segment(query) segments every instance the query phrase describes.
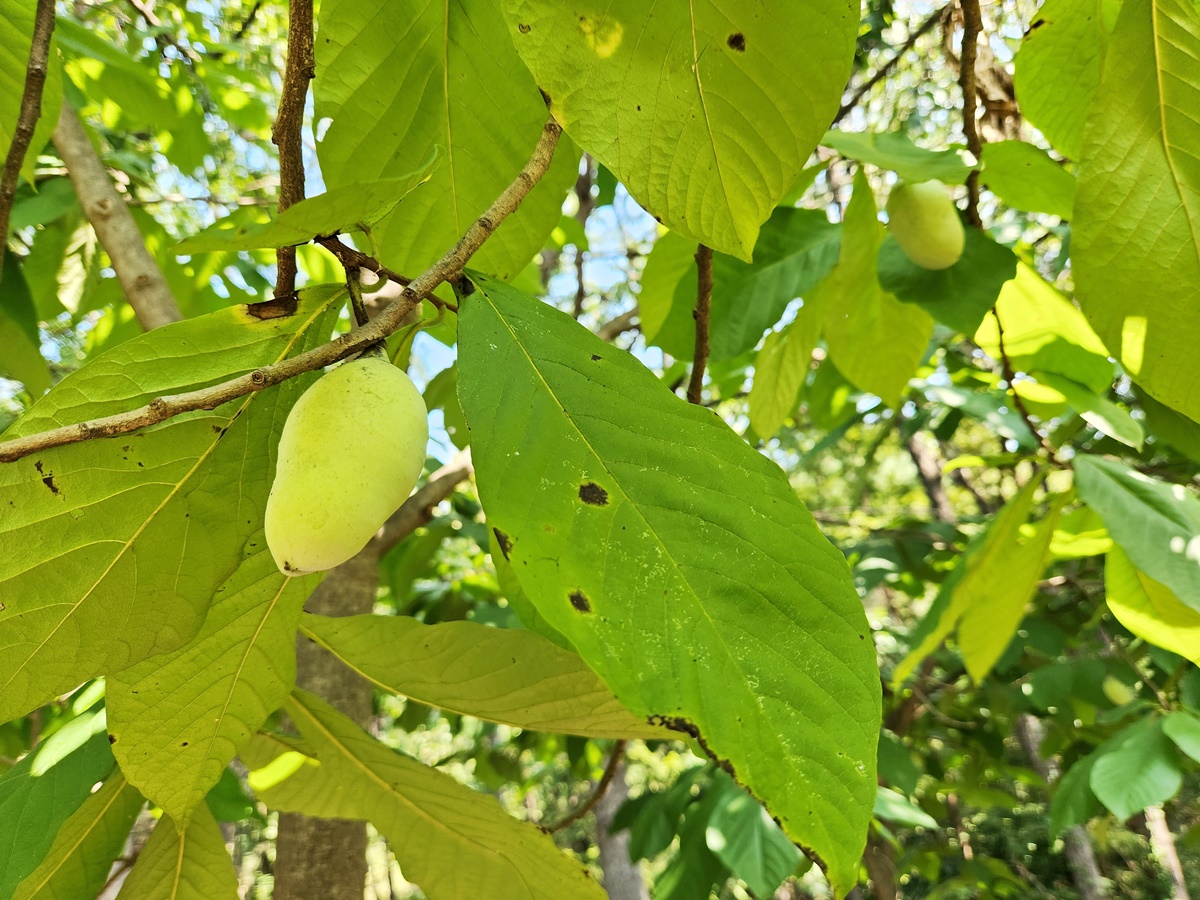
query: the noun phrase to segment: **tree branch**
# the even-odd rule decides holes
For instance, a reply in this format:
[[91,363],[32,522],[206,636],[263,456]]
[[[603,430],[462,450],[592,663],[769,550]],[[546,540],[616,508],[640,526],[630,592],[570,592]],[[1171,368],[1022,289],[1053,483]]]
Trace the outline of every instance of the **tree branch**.
[[452,494],[458,484],[472,476],[474,470],[469,448],[456,455],[448,464],[431,474],[429,478],[385,523],[373,539],[369,547],[378,558],[432,519],[432,509]]
[[[305,180],[301,135],[306,100],[309,84],[315,73],[315,60],[313,46],[313,0],[288,0],[289,13],[286,63],[277,117],[272,130],[272,141],[278,148],[280,174],[279,213],[305,198]],[[275,298],[289,297],[295,292],[296,260],[294,247],[281,247],[276,251],[277,271]]]
[[639,311],[636,307],[617,316],[601,325],[596,331],[597,336],[606,341],[612,341],[621,334],[638,328]]
[[49,47],[55,23],[55,5],[53,0],[38,0],[19,116],[0,179],[0,264],[2,264],[6,246],[10,217],[20,171],[40,117],[42,94],[48,70]]
[[615,743],[612,754],[601,778],[595,790],[586,801],[562,819],[546,828],[550,832],[560,831],[587,815],[607,791],[622,761],[627,743],[625,739],[619,739]]
[[[960,62],[959,81],[963,97],[963,127],[969,149],[978,162],[982,152],[982,144],[977,119],[976,65],[978,38],[982,31],[982,20],[978,0],[960,0],[964,26]],[[978,229],[982,224],[978,211],[979,193],[979,174],[977,169],[972,169],[966,181],[968,192],[967,216],[969,223]]]
[[398,329],[415,306],[442,283],[457,277],[466,263],[506,217],[514,211],[549,168],[562,128],[551,119],[547,123],[529,161],[509,186],[469,228],[452,249],[406,287],[399,297],[371,322],[320,347],[212,386],[180,394],[163,396],[138,409],[79,423],[0,443],[0,462],[14,461],[41,450],[87,440],[129,433],[190,411],[212,409],[231,400],[264,389],[301,374],[333,364],[380,341]]
[[335,256],[345,269],[357,268],[364,269],[388,280],[404,286],[409,285],[412,280],[385,267],[374,258],[341,242],[337,235],[331,236],[317,238],[316,243],[323,247]]
[[147,249],[143,237],[126,204],[114,186],[103,163],[88,137],[82,123],[73,109],[65,101],[52,139],[66,166],[84,214],[92,226],[109,257],[127,298],[143,328],[149,330],[180,320],[183,316],[161,270]]
[[712,249],[700,244],[695,255],[698,271],[697,303],[693,313],[695,321],[695,346],[694,359],[687,394],[687,398],[690,403],[698,404],[702,403],[702,389],[705,370],[709,353],[709,323],[713,286],[712,263]]
[[929,31],[944,17],[947,7],[942,7],[927,17],[897,50],[893,56],[876,70],[855,92],[852,97],[841,106],[829,127],[834,128],[863,98],[874,86],[891,72],[903,57],[925,33]]

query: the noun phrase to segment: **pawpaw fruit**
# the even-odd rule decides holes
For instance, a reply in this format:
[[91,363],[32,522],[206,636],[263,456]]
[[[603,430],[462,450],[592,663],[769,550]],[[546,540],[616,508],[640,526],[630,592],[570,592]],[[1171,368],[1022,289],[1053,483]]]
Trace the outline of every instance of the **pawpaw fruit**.
[[289,412],[279,441],[275,475],[265,510],[265,540],[280,570],[289,576],[333,568],[357,554],[410,495],[423,469],[428,438],[427,410],[420,393],[409,377],[381,356],[366,356],[334,368],[308,388]]
[[926,269],[937,270],[949,268],[961,258],[965,243],[965,234],[962,222],[942,182],[931,180],[918,183],[901,183],[892,190],[886,206],[889,229],[903,251],[913,263]]

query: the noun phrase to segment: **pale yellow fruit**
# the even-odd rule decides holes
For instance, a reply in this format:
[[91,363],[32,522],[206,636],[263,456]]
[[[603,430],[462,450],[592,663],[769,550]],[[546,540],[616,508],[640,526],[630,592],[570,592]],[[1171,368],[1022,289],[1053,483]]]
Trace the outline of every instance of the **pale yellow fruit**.
[[1102,692],[1115,706],[1123,706],[1134,701],[1139,695],[1135,689],[1115,677],[1110,675],[1105,678],[1102,683]]
[[277,469],[265,511],[266,540],[279,569],[289,576],[332,568],[357,554],[411,493],[423,468],[428,437],[427,410],[419,391],[405,373],[380,357],[366,357],[338,366],[313,384],[294,405],[285,423],[279,443]]
[[886,207],[890,231],[908,258],[917,265],[930,270],[941,270],[954,265],[962,256],[965,240],[965,232],[957,211],[941,181],[933,180],[913,184],[901,183],[891,191]]

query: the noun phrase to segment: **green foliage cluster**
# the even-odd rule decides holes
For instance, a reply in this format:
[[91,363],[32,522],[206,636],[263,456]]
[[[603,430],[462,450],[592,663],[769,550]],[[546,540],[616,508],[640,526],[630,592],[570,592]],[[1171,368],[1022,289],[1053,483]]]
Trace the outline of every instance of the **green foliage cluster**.
[[[1162,896],[1200,888],[1200,496],[1200,363],[1200,11],[1190,0],[1056,1],[985,8],[974,70],[959,72],[980,6],[969,0],[910,23],[887,1],[673,2],[322,0],[315,25],[313,101],[304,129],[309,198],[279,210],[273,133],[289,14],[281,3],[81,4],[57,10],[41,110],[11,206],[0,295],[0,897],[269,897],[277,813],[369,822],[394,856],[407,897],[615,897],[617,869],[651,883],[655,900],[864,895],[893,898]],[[421,389],[433,436],[418,492],[344,567],[289,577],[273,561],[263,523],[289,413],[322,372],[304,361],[343,341],[390,302],[411,304],[380,347]],[[126,259],[56,150],[59,109],[78,112],[182,319],[145,333],[119,284]],[[0,22],[0,148],[15,143],[38,3],[19,0]],[[297,682],[297,640],[371,683],[375,716],[367,724]],[[923,255],[920,217],[903,223],[898,184],[949,184],[954,252]],[[341,434],[319,503],[341,510],[357,435]],[[305,604],[357,583],[375,603],[370,614],[319,615]],[[278,249],[296,247],[303,286],[270,301]],[[983,99],[979,120],[961,118],[963,88]]]

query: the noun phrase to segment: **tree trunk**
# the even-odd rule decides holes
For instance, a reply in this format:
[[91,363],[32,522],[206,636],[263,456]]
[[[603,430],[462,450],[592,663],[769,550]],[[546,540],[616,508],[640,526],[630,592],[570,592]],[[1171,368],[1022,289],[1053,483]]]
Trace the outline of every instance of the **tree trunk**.
[[[367,872],[366,853],[367,838],[364,822],[310,818],[297,814],[280,814],[276,850],[274,900],[362,900]],[[297,685],[318,694],[365,728],[372,711],[371,685],[311,640],[297,636]],[[371,613],[378,583],[378,555],[370,548],[332,571],[307,601],[307,612],[335,617]]]
[[[274,899],[279,900],[363,900],[367,876],[366,829],[364,822],[310,818],[295,814],[280,814],[276,846]],[[358,555],[332,570],[309,599],[305,608],[310,613],[331,616],[371,614],[379,581],[379,560],[392,547],[431,520],[433,508],[453,493],[455,486],[472,475],[469,451],[463,451],[426,481],[383,526],[375,538]],[[365,728],[372,713],[372,685],[310,639],[297,636],[297,685],[317,694]]]
[[[1076,825],[1066,831],[1063,836],[1065,854],[1081,900],[1103,900],[1107,895],[1105,882],[1100,873],[1089,836],[1082,826]],[[1042,757],[1039,749],[1043,736],[1042,722],[1030,714],[1020,714],[1017,719],[1016,728],[1018,739],[1033,767],[1048,785],[1057,779],[1059,774],[1057,765],[1053,760]]]
[[595,806],[596,836],[603,876],[603,885],[611,900],[649,900],[648,891],[638,864],[631,861],[629,850],[630,836],[627,830],[614,834],[609,834],[609,829],[618,810],[628,797],[628,787],[625,777],[625,765],[621,762],[608,789]]

